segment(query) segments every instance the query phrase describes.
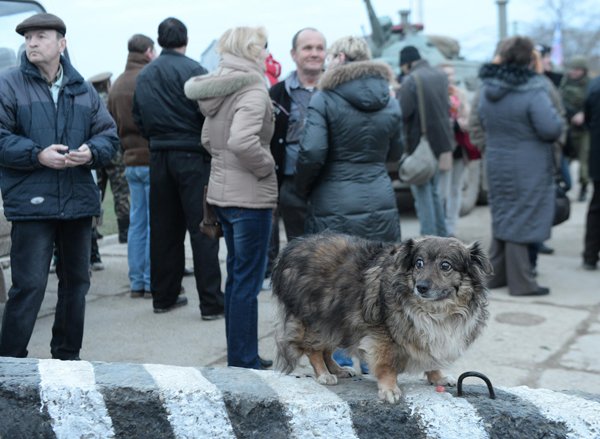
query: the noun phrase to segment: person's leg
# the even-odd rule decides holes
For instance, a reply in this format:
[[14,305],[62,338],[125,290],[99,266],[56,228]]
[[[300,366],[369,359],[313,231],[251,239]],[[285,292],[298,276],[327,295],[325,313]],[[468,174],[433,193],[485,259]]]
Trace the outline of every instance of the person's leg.
[[130,202],[129,199],[129,189],[125,173],[125,167],[122,160],[122,155],[119,151],[112,160],[110,165],[105,168],[106,174],[108,178],[113,196],[114,209],[118,224],[118,238],[120,243],[126,243],[128,235]]
[[493,269],[493,274],[489,279],[487,285],[490,289],[503,287],[507,285],[506,263],[505,246],[505,242],[494,238],[492,239],[489,251],[489,259]]
[[128,252],[127,256],[128,260],[130,288],[137,296],[141,296],[146,287],[144,280],[144,271],[146,267],[146,246],[148,225],[146,216],[148,207],[145,200],[146,196],[146,192],[142,174],[144,169],[148,175],[147,167],[127,167],[125,172],[130,193],[130,225],[128,231],[128,237],[127,244]]
[[299,196],[295,190],[293,177],[285,177],[280,188],[279,207],[280,214],[283,220],[288,243],[295,238],[303,235],[307,213],[306,201]]
[[26,357],[28,353],[27,348],[44,296],[46,288],[50,263],[52,256],[55,237],[55,221],[13,221],[11,232],[11,248],[10,253],[12,285],[8,293],[8,299],[5,305],[0,334],[0,356]]
[[441,175],[447,174],[451,171],[440,171],[438,170],[434,176],[431,182],[430,189],[432,193],[431,195],[433,214],[434,216],[436,235],[442,237],[446,237],[447,233],[445,221],[445,216],[444,207],[440,198],[438,191],[438,180]]
[[186,229],[185,224],[185,218],[176,181],[173,177],[170,167],[169,151],[151,152],[150,179],[150,253],[151,275],[151,287],[154,308],[161,309],[168,308],[175,304],[180,292],[185,260],[184,238]]
[[586,130],[581,133],[580,138],[580,146],[578,152],[578,159],[580,164],[579,173],[581,189],[579,201],[585,201],[587,197],[587,192],[589,180],[589,132]]
[[430,235],[436,235],[434,214],[432,206],[432,192],[430,189],[430,181],[422,185],[410,185],[411,192],[413,196],[415,209],[420,225],[420,232],[421,236]]
[[506,241],[505,244],[506,266],[506,274],[509,293],[514,296],[531,294],[536,291],[539,287],[532,272],[528,252],[528,245],[511,242]]
[[78,359],[82,343],[84,328],[85,298],[90,286],[90,275],[89,266],[91,235],[91,225],[92,217],[59,222],[56,241],[59,254],[59,261],[57,267],[58,284],[56,312],[52,332],[52,339],[50,344],[52,357],[57,359],[68,360]]
[[560,173],[565,183],[565,189],[568,193],[572,186],[572,181],[569,167],[570,165],[569,158],[563,153],[561,153],[560,169]]
[[451,173],[449,192],[448,197],[445,203],[445,223],[448,236],[454,236],[456,232],[456,225],[459,218],[462,199],[462,194],[463,178],[465,167],[465,161],[461,158],[456,158],[453,162],[453,166]]
[[179,195],[185,216],[186,225],[189,232],[194,264],[194,272],[200,304],[200,310],[203,317],[208,318],[212,316],[222,315],[224,310],[224,298],[221,288],[221,273],[218,255],[219,251],[219,240],[211,238],[200,232],[199,225],[203,217],[203,187],[208,184],[210,172],[210,158],[202,154],[194,153],[179,152],[173,155],[172,167],[178,183]]
[[258,303],[257,299],[264,274],[271,226],[272,214],[271,209],[254,209],[220,208],[217,211],[220,219],[231,224],[235,254],[232,271],[227,274],[233,277],[231,285],[230,296],[226,300],[228,308],[227,313],[227,325],[228,365],[249,368],[261,368],[258,353]]
[[599,258],[600,248],[600,180],[595,180],[594,185],[593,192],[587,212],[583,256],[584,268],[589,269],[596,269]]

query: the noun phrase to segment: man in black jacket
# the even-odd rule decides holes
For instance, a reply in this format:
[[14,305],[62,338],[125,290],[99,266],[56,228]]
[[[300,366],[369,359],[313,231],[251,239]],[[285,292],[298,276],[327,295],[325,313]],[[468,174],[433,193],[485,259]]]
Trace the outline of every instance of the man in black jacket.
[[294,187],[294,176],[296,172],[296,161],[298,154],[300,140],[304,130],[304,123],[306,112],[310,99],[316,90],[316,86],[322,73],[325,59],[325,39],[322,33],[313,28],[305,28],[298,31],[292,39],[291,55],[296,65],[296,69],[283,81],[273,86],[269,92],[274,105],[276,117],[274,134],[271,143],[271,151],[275,160],[280,193],[278,209],[284,223],[288,242],[304,233],[304,224],[306,216],[306,201],[297,194]]
[[[422,86],[426,132],[427,138],[434,154],[438,159],[444,153],[450,153],[453,149],[453,137],[450,124],[449,111],[448,78],[441,70],[433,68],[426,60],[422,59],[417,49],[413,46],[405,46],[400,53],[400,66],[403,72],[408,76],[403,80],[399,95],[402,113],[405,125],[407,151],[412,153],[419,143],[421,136],[421,126],[415,76],[419,78]],[[420,235],[446,236],[445,216],[441,200],[438,191],[438,181],[442,172],[448,174],[448,170],[436,172],[433,178],[422,185],[411,185],[411,190],[415,203],[415,208],[420,224]]]
[[583,268],[587,270],[596,270],[600,252],[600,76],[591,81],[586,98],[584,107],[586,123],[589,129],[590,137],[589,166],[589,177],[593,182],[593,194],[588,208],[585,234],[583,258]]
[[151,287],[155,313],[161,313],[187,304],[187,297],[180,295],[185,262],[184,238],[187,229],[190,234],[197,290],[199,295],[202,319],[210,321],[224,316],[224,298],[221,289],[221,275],[218,257],[219,241],[200,234],[199,225],[203,216],[203,187],[208,184],[211,157],[201,144],[201,132],[204,119],[196,103],[186,98],[184,92],[184,84],[190,77],[208,73],[201,65],[185,56],[188,40],[186,26],[177,18],[167,18],[158,27],[158,43],[163,49],[159,57],[145,67],[137,77],[133,111],[134,118],[142,134],[149,139],[150,156],[150,245]]
[[100,215],[100,197],[90,169],[107,165],[116,152],[118,143],[115,124],[92,86],[86,82],[62,54],[66,47],[66,26],[60,18],[52,14],[43,13],[29,17],[17,26],[16,32],[25,37],[25,48],[20,67],[4,71],[0,76],[0,180],[6,218],[12,222],[11,239],[12,284],[5,307],[0,336],[0,356],[27,357],[27,348],[45,293],[54,244],[59,252],[56,273],[59,278],[56,309],[50,346],[53,359],[78,360],[83,338],[85,306],[85,298],[90,286],[89,268],[92,224],[92,217]]

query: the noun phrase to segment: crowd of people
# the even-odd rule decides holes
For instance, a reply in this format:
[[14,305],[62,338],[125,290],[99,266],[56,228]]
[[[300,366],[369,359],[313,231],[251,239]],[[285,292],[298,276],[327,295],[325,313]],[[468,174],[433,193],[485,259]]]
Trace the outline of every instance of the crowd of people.
[[[120,242],[127,243],[131,298],[150,298],[157,315],[188,304],[181,280],[185,273],[184,236],[189,232],[202,320],[224,319],[228,365],[256,369],[269,368],[273,362],[258,355],[258,295],[279,251],[279,219],[289,242],[306,234],[334,231],[382,241],[401,241],[401,224],[394,191],[386,165],[412,153],[425,135],[438,164],[435,172],[425,183],[410,185],[422,235],[456,236],[464,171],[467,161],[483,157],[487,168],[492,226],[490,257],[495,270],[489,288],[507,286],[511,296],[547,295],[550,289],[537,284],[535,266],[538,253],[553,251],[545,245],[553,225],[556,174],[570,184],[569,159],[579,160],[580,201],[586,201],[591,180],[594,188],[588,211],[582,267],[596,270],[600,251],[600,79],[590,80],[586,59],[573,57],[562,77],[548,65],[549,49],[519,35],[500,42],[493,61],[481,66],[481,86],[473,99],[455,83],[452,65],[431,66],[412,45],[399,52],[400,80],[388,65],[374,60],[364,38],[342,37],[328,47],[323,32],[307,26],[293,35],[290,54],[297,68],[280,81],[281,65],[269,54],[267,31],[261,27],[233,27],[218,39],[219,67],[210,73],[186,54],[188,40],[186,24],[169,16],[158,27],[159,57],[152,38],[137,33],[129,39],[125,70],[111,86],[109,73],[84,80],[64,55],[66,24],[57,16],[45,13],[26,18],[16,29],[27,45],[19,66],[0,75],[0,181],[6,217],[12,224],[12,282],[0,332],[0,356],[24,357],[44,295],[54,253],[59,284],[51,347],[52,358],[77,361],[83,338],[85,297],[90,285],[90,269],[100,262],[94,218],[101,217],[101,202],[108,180],[114,190]],[[202,234],[199,227],[208,207],[215,210],[227,250],[227,275],[222,292],[218,239]],[[339,363],[351,361],[341,352],[335,353]]]

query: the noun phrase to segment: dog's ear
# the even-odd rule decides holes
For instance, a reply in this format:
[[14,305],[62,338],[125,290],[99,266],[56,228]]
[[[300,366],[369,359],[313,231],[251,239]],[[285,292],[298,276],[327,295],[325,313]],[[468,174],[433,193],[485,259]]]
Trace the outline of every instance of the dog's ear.
[[488,275],[493,275],[493,268],[485,252],[483,251],[479,242],[476,241],[468,247],[470,259],[471,263],[480,270],[483,274]]
[[408,271],[412,267],[413,261],[413,253],[415,249],[416,244],[414,239],[409,239],[401,243],[400,248],[400,254],[402,267],[404,271]]

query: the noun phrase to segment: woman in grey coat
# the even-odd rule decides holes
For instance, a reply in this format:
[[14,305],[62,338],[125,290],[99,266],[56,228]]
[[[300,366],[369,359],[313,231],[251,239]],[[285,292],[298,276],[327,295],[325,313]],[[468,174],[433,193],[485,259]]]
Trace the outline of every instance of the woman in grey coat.
[[311,233],[329,230],[356,235],[375,240],[400,241],[400,226],[394,191],[385,166],[386,161],[398,160],[402,152],[401,115],[398,103],[390,94],[391,69],[386,64],[370,61],[371,56],[368,46],[362,38],[344,37],[334,43],[329,50],[327,71],[320,80],[319,91],[311,99],[297,163],[296,185],[299,193],[308,197],[308,213],[304,232]]
[[492,238],[490,257],[495,272],[488,286],[493,289],[508,285],[509,293],[515,296],[546,295],[550,289],[538,285],[532,273],[527,248],[529,243],[542,242],[550,237],[555,205],[553,143],[560,137],[563,127],[563,121],[550,100],[547,81],[530,68],[533,54],[533,43],[527,38],[516,36],[502,42],[499,49],[500,64],[485,64],[479,73],[483,84],[477,111],[486,134],[486,153],[485,157],[488,173],[489,190],[488,194],[492,218]]

